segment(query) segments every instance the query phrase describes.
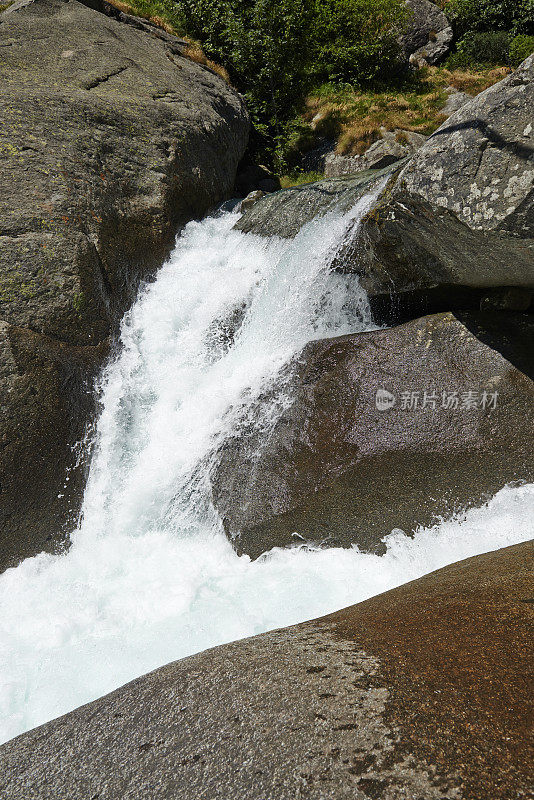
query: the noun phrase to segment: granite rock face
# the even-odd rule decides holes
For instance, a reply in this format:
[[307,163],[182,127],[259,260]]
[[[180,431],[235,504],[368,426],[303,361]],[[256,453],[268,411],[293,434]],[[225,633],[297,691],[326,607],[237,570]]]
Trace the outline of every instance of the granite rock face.
[[401,37],[401,43],[406,56],[413,64],[420,65],[425,62],[429,64],[435,64],[446,55],[453,37],[453,31],[447,18],[435,3],[425,0],[405,0],[410,12],[406,30]]
[[[518,364],[518,369],[490,343],[495,325],[502,334],[506,319],[472,315],[461,321],[450,313],[426,317],[398,327],[310,342],[289,368],[290,377],[281,382],[283,394],[289,399],[274,426],[262,427],[262,401],[255,408],[255,424],[239,431],[222,445],[212,477],[213,497],[227,533],[239,553],[246,553],[254,558],[273,547],[309,543],[349,547],[355,543],[363,551],[383,552],[382,538],[397,527],[408,532],[488,499],[511,480],[534,480],[531,445],[534,434],[534,382],[520,370],[534,353],[534,322],[510,330],[509,339],[519,342],[516,353],[508,340],[507,356]],[[263,400],[270,408],[271,395]]]
[[322,619],[223,646],[165,666],[88,705],[8,742],[0,748],[0,793],[5,800],[88,800],[145,800],[149,797],[190,800],[207,797],[217,800],[293,800],[298,797],[339,800],[402,800],[409,797],[421,800],[503,800],[528,796],[533,777],[529,755],[528,710],[532,695],[528,674],[532,619],[531,588],[532,542],[463,561]]
[[[211,71],[188,60],[178,39],[134,18],[115,18],[73,0],[36,0],[15,4],[0,14],[0,75],[3,87],[0,131],[0,317],[12,342],[15,330],[23,330],[25,341],[32,338],[55,356],[60,347],[62,364],[69,362],[69,347],[81,348],[92,364],[84,373],[77,350],[71,352],[78,376],[71,387],[63,378],[44,394],[37,388],[30,408],[19,377],[38,387],[48,373],[38,360],[26,362],[18,378],[10,346],[6,345],[3,372],[10,411],[0,423],[0,530],[0,568],[41,550],[44,542],[62,538],[81,499],[60,498],[70,460],[57,455],[71,450],[91,417],[87,395],[94,375],[102,365],[106,339],[116,331],[119,320],[134,299],[140,281],[151,276],[167,255],[178,227],[224,198],[231,189],[248,136],[248,119],[241,98]],[[18,421],[18,403],[36,444],[31,458]],[[58,411],[61,406],[77,421],[74,426]],[[71,481],[82,487],[81,464]],[[42,479],[35,484],[36,469],[42,469]]]
[[531,110],[534,104],[534,59],[531,55],[518,70],[461,107],[433,134],[389,185],[358,231],[345,260],[345,267],[359,273],[364,286],[373,296],[430,291],[445,296],[449,287],[492,289],[499,287],[534,288],[534,132]]
[[515,72],[462,106],[430,138],[399,176],[399,185],[410,195],[452,212],[473,230],[506,232],[520,237],[531,236],[534,222],[533,200],[534,186],[534,122],[532,118],[532,109],[534,105],[534,56],[530,56]]

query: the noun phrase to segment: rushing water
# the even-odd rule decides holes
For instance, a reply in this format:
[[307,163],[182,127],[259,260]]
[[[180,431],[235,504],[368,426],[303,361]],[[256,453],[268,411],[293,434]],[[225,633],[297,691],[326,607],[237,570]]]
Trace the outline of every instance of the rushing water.
[[[96,449],[84,502],[82,525],[72,536],[72,548],[63,556],[39,555],[0,577],[0,740],[4,740],[80,705],[157,666],[217,644],[316,616],[368,597],[458,559],[531,538],[534,486],[503,489],[487,506],[408,538],[398,531],[389,535],[387,552],[382,558],[353,550],[297,548],[273,551],[255,562],[234,553],[209,502],[208,474],[211,456],[224,436],[243,421],[251,404],[276,378],[280,370],[307,340],[372,328],[367,300],[354,278],[333,273],[329,267],[346,234],[374,199],[366,195],[348,215],[331,214],[304,227],[294,241],[264,240],[232,230],[238,215],[227,213],[188,225],[155,282],[147,286],[122,324],[122,354],[105,372],[101,386],[103,410],[98,424]],[[285,402],[283,386],[262,424],[270,424]]]

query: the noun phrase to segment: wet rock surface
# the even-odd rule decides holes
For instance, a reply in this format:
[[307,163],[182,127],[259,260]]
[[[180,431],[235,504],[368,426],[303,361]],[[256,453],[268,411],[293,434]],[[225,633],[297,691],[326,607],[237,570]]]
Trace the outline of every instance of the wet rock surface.
[[274,425],[265,430],[262,424],[263,405],[270,407],[271,394],[255,406],[255,424],[245,428],[224,443],[212,475],[213,497],[226,531],[237,550],[254,558],[273,547],[308,542],[339,546],[357,545],[364,551],[383,552],[382,538],[398,527],[407,532],[486,500],[511,480],[534,480],[530,443],[534,434],[534,384],[520,369],[531,362],[534,349],[534,322],[528,318],[510,324],[507,336],[503,334],[504,322],[489,315],[466,315],[462,322],[451,314],[439,314],[393,328],[308,343],[281,383],[285,407]]
[[0,748],[0,790],[5,800],[45,800],[67,796],[72,800],[159,797],[292,800],[296,797],[400,800],[409,796],[429,800],[503,800],[527,796],[532,777],[528,755],[528,712],[530,689],[526,667],[531,649],[531,588],[532,542],[460,562],[370,600],[318,620],[214,649],[165,666],[90,704],[15,739]]
[[249,207],[234,227],[244,232],[267,237],[276,236],[283,238],[293,238],[305,224],[317,217],[323,216],[330,211],[338,211],[342,213],[351,209],[360,197],[372,190],[379,180],[391,172],[391,166],[381,170],[368,170],[349,177],[334,178],[290,188],[269,195],[260,199],[253,207]]
[[[140,281],[150,277],[168,254],[178,227],[224,198],[231,189],[248,134],[248,119],[241,98],[213,73],[183,57],[181,41],[142,21],[117,13],[111,17],[75,1],[37,0],[13,5],[0,15],[0,74],[3,84],[0,142],[0,319],[9,326],[2,364],[6,412],[0,424],[0,530],[0,568],[61,540],[79,507],[84,467],[73,468],[73,453],[66,459],[90,420],[92,380],[102,364],[108,338],[135,297]],[[50,351],[52,363],[75,364],[76,379],[51,375],[37,357],[20,367],[12,349],[14,330],[24,330],[23,339],[39,341],[39,352]],[[72,466],[71,482],[79,488],[68,500],[63,488],[68,468]],[[92,365],[83,371],[78,351],[68,348],[82,348]]]

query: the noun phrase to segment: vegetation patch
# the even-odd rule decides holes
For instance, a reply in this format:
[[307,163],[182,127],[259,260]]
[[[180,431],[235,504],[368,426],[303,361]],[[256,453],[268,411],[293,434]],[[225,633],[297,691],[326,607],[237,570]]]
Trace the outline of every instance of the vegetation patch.
[[[343,154],[361,154],[380,137],[382,128],[389,130],[401,129],[428,135],[435,131],[445,119],[443,108],[447,99],[446,88],[450,86],[474,96],[503,78],[510,71],[505,67],[478,71],[458,70],[430,67],[420,71],[405,85],[391,90],[373,91],[364,91],[348,86],[325,85],[307,98],[303,120],[309,125],[313,126],[315,135],[337,140],[337,152]],[[292,143],[293,148],[307,149],[304,131],[301,138]]]
[[443,109],[447,100],[447,90],[450,86],[473,96],[500,80],[534,50],[534,0],[436,0],[453,24],[455,36],[453,49],[445,66],[430,67],[414,72],[407,69],[400,50],[399,35],[408,22],[409,12],[403,0],[128,0],[110,0],[118,9],[144,18],[189,42],[183,54],[229,81],[244,95],[254,126],[249,155],[284,176],[284,185],[306,182],[313,162],[302,172],[302,156],[326,140],[334,141],[339,154],[361,154],[387,130],[401,129],[429,135],[444,121]]
[[284,189],[316,182],[324,178],[324,173],[315,171],[308,172],[302,171],[303,172],[297,171],[284,176],[280,179],[281,187]]

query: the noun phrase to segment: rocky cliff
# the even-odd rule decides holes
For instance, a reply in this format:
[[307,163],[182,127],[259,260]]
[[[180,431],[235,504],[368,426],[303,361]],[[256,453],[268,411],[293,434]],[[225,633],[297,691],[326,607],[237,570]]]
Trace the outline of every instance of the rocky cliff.
[[0,14],[0,75],[3,87],[0,128],[0,377],[2,412],[0,428],[0,568],[61,542],[78,515],[85,477],[85,460],[76,449],[95,411],[92,380],[100,369],[121,317],[133,300],[141,281],[151,276],[167,255],[178,227],[229,195],[247,141],[248,119],[242,100],[218,75],[184,57],[182,42],[155,27],[115,11],[104,2],[81,3],[74,0],[22,0]]

